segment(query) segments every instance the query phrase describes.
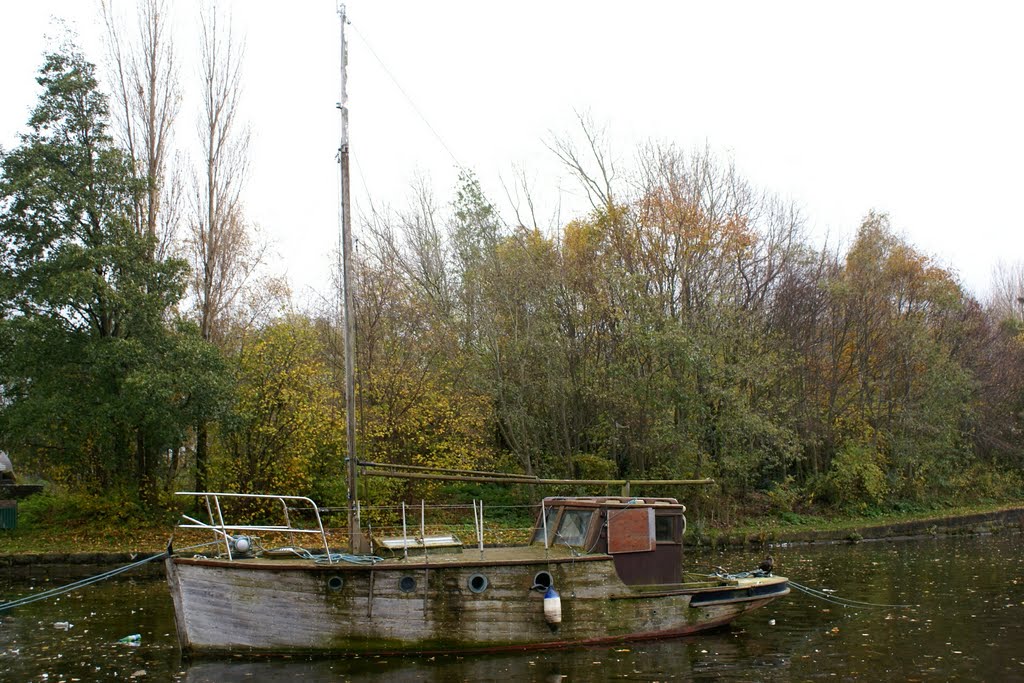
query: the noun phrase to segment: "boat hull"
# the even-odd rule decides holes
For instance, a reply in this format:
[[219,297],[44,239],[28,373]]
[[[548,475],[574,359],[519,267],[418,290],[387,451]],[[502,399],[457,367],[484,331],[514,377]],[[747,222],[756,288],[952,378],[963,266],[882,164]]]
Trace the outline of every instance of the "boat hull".
[[[621,582],[608,555],[571,558],[481,562],[397,562],[374,566],[267,560],[232,561],[198,558],[169,558],[166,563],[181,647],[194,653],[252,651],[271,653],[360,653],[501,651],[672,637],[720,626],[789,592],[786,578],[776,577],[742,580],[718,586],[688,584],[630,587]],[[538,575],[551,581],[561,597],[561,623],[553,626],[545,621],[542,591],[536,590]]]

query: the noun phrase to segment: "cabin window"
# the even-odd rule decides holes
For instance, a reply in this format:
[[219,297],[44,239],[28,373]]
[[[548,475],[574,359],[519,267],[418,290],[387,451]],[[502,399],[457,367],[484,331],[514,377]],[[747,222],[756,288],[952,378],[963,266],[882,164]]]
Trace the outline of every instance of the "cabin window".
[[327,584],[328,588],[332,591],[340,591],[344,584],[343,578],[337,575],[333,575],[328,579]]
[[[560,508],[550,507],[545,508],[546,527],[549,541],[553,536],[555,529],[554,525]],[[543,543],[545,540],[544,536],[545,524],[543,521],[539,521],[534,535],[533,542]]]
[[532,590],[544,591],[553,584],[553,579],[550,573],[546,571],[541,571],[534,575]]
[[415,591],[416,585],[416,580],[411,576],[403,576],[399,581],[399,588],[402,592],[407,593],[411,593]]
[[557,534],[557,542],[563,544],[574,546],[584,545],[592,516],[593,510],[565,510],[562,515]]
[[676,523],[677,517],[673,515],[656,515],[655,520],[655,532],[656,542],[661,543],[678,543],[678,524]]

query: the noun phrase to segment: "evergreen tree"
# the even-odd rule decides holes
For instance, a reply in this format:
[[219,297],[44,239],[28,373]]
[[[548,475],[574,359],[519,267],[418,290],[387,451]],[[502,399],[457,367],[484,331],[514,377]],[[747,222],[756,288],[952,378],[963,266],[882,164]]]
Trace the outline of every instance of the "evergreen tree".
[[186,427],[197,412],[210,411],[223,396],[221,363],[215,351],[199,341],[195,329],[167,323],[184,290],[188,266],[178,259],[152,259],[154,236],[135,230],[130,217],[147,182],[134,176],[129,157],[115,146],[108,131],[108,104],[98,87],[94,68],[75,47],[65,46],[47,57],[37,80],[43,91],[19,145],[0,159],[0,385],[5,400],[0,409],[0,438],[48,475],[89,490],[122,485],[148,503],[155,500],[157,477],[169,459],[160,456],[183,443]]

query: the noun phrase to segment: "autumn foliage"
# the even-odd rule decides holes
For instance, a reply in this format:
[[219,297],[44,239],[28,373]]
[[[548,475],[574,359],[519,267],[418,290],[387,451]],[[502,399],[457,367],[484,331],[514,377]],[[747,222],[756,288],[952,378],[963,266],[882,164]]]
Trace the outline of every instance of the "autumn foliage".
[[[847,249],[811,246],[797,209],[753,188],[707,153],[688,156],[672,148],[647,149],[628,193],[590,177],[597,198],[593,211],[554,230],[502,223],[473,176],[465,176],[450,216],[443,216],[432,201],[421,201],[411,214],[380,218],[369,227],[373,242],[361,261],[360,312],[366,449],[399,462],[471,465],[496,453],[524,472],[579,477],[582,467],[622,478],[708,476],[717,482],[702,504],[725,519],[739,509],[828,507],[856,510],[1011,495],[1020,489],[1021,448],[1006,436],[1020,421],[1021,377],[1019,334],[983,309],[961,286],[953,273],[900,237],[884,214],[868,213]],[[416,426],[469,444],[462,459],[446,459],[428,437],[400,425]],[[460,430],[429,419],[440,387],[450,406],[460,402]]]
[[[555,225],[503,218],[472,174],[464,173],[450,205],[420,187],[407,211],[376,211],[360,226],[355,271],[357,449],[360,460],[439,468],[513,471],[545,477],[714,478],[710,489],[680,491],[708,517],[729,521],[740,511],[860,510],[1018,495],[1024,466],[1024,339],[1019,288],[1000,288],[997,304],[986,308],[961,286],[955,274],[900,236],[887,215],[868,212],[848,246],[819,245],[809,238],[797,207],[755,188],[708,151],[687,154],[671,146],[642,147],[628,173],[615,170],[590,130],[584,154],[565,142],[552,146],[591,200],[591,210]],[[106,130],[107,107],[88,62],[73,52],[51,56],[39,80],[46,90],[20,146],[0,156],[0,444],[31,475],[75,491],[116,492],[151,507],[199,480],[218,490],[309,495],[329,504],[345,504],[345,426],[339,318],[333,301],[318,312],[298,312],[270,292],[242,292],[248,279],[235,272],[216,335],[196,329],[196,310],[181,304],[188,278],[185,262],[160,254],[152,235],[138,229],[146,182]],[[437,485],[365,478],[358,493],[365,502],[384,504],[444,497]],[[67,110],[76,100],[92,104],[81,120]]]

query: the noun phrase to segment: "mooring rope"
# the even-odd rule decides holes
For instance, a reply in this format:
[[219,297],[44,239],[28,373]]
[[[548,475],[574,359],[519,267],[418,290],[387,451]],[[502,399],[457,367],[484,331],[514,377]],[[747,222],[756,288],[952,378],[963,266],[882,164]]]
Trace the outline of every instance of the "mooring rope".
[[[55,597],[101,582],[155,560],[164,559],[170,555],[170,551],[165,551],[114,569],[36,594],[0,604],[0,612],[18,607],[38,601]],[[221,542],[216,541],[187,547],[179,550],[191,550]]]
[[[883,604],[856,600],[836,595],[801,584],[787,577],[788,585],[814,598],[845,607],[854,608],[868,608],[897,609],[912,608],[918,606],[911,604]],[[720,567],[713,567],[711,574],[707,575],[708,578],[730,579],[759,578],[772,576],[773,575],[760,569],[730,573]],[[696,576],[702,576],[698,574],[690,574]]]
[[835,595],[800,584],[790,579],[788,582],[790,586],[812,597],[843,606],[853,608],[871,608],[894,609],[911,608],[917,606],[910,604],[885,604],[854,600]]

